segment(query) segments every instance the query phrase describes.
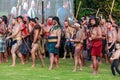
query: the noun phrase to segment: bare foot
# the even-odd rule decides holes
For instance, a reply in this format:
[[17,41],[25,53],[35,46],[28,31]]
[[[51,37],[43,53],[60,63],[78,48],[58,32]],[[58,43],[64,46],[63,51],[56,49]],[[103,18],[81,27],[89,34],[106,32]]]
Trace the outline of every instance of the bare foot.
[[62,59],[66,59],[64,56]]
[[78,70],[82,71],[84,69],[81,68]]
[[52,70],[52,67],[50,65],[49,70]]
[[76,72],[77,71],[75,67],[72,72]]
[[28,63],[30,61],[26,60],[25,63]]
[[59,65],[56,65],[56,68],[59,68]]
[[42,67],[45,67],[45,64],[42,64]]
[[89,67],[89,68],[93,68],[93,67],[92,63]]
[[91,74],[95,74],[95,75],[99,72],[95,71]]
[[13,64],[12,63],[11,67],[15,67],[17,65]]
[[33,65],[30,67],[34,68],[35,66],[35,64],[31,64]]
[[99,62],[99,64],[102,64],[102,62]]
[[20,63],[23,65],[26,63],[22,62]]
[[110,62],[106,61],[106,65],[107,64]]
[[4,61],[7,63],[8,63],[8,60]]

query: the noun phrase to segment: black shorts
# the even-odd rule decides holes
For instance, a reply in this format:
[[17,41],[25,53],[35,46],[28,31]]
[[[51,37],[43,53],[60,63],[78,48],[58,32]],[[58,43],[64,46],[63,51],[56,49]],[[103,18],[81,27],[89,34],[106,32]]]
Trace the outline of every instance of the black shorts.
[[102,54],[106,54],[106,43],[107,45],[106,39],[102,39]]
[[64,49],[64,51],[69,52],[67,53],[72,52],[72,46],[70,44],[72,43],[68,42],[65,42]]

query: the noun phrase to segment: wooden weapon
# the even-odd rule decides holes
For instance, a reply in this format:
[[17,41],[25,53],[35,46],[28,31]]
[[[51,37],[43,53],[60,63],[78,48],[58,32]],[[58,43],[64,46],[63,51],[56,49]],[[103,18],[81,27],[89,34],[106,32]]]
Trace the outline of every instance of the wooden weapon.
[[113,0],[111,9],[110,16],[112,13],[115,2],[115,0]]
[[77,11],[75,19],[76,18],[77,19],[80,8],[82,2],[80,0]]

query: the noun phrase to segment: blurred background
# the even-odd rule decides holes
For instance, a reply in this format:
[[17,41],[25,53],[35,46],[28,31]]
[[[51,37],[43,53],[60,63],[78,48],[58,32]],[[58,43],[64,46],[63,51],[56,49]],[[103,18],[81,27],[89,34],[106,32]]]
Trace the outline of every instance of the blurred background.
[[50,16],[59,16],[59,17],[61,21],[65,20],[65,18],[73,18],[74,16],[74,0],[4,0],[0,0],[0,16],[3,15],[14,14],[12,15],[17,16],[27,14],[32,18],[34,18],[36,16],[40,18],[40,22],[42,19],[42,1],[44,2],[44,17],[45,19],[49,17]]

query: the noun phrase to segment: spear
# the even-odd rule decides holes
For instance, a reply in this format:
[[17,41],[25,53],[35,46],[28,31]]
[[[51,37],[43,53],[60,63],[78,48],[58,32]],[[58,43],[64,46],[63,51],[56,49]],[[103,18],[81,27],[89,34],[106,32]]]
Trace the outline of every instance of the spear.
[[96,14],[96,18],[97,17],[100,9],[99,7]]
[[44,22],[44,0],[42,0],[42,25]]
[[115,2],[115,0],[113,0],[111,9],[110,16],[112,13]]
[[75,19],[76,18],[77,19],[79,11],[81,5],[81,1],[80,0],[77,11]]

